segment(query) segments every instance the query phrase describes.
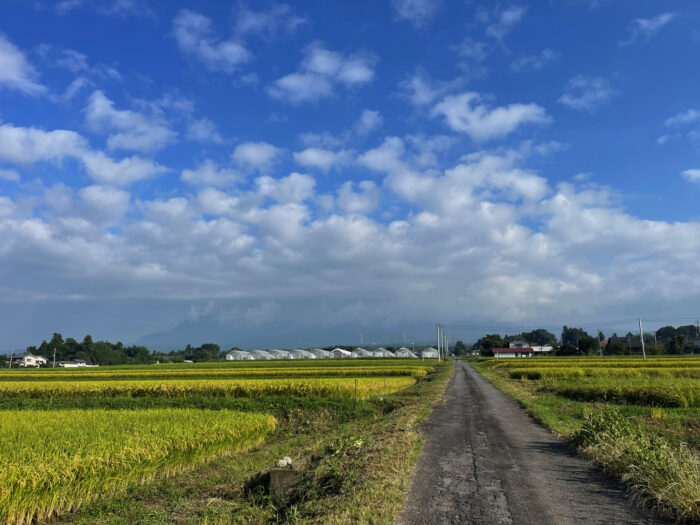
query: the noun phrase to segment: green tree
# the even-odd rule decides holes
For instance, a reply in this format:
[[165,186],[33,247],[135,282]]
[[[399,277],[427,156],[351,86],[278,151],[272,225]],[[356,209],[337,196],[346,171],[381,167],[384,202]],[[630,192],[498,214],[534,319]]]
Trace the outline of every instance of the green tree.
[[488,334],[477,341],[474,346],[479,350],[482,356],[492,357],[494,354],[493,349],[496,348],[506,347],[507,343],[505,339],[498,334]]
[[537,329],[530,332],[525,332],[521,334],[521,338],[527,341],[532,345],[539,346],[546,346],[548,345],[553,347],[557,345],[557,340],[556,336],[552,333],[544,329]]
[[658,341],[667,341],[675,337],[676,333],[676,329],[672,326],[666,326],[659,328],[656,332],[656,336]]
[[682,335],[677,335],[670,339],[666,343],[666,349],[667,353],[672,354],[680,354],[684,353],[687,342],[687,338]]
[[455,342],[454,353],[457,356],[459,356],[467,354],[468,350],[467,346],[460,340],[459,340]]

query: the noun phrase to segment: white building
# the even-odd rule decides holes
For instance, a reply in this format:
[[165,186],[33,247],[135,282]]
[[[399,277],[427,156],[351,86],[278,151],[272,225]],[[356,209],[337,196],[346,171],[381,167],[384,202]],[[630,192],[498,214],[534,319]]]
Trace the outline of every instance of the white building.
[[330,352],[332,358],[348,358],[352,357],[352,353],[349,351],[340,348],[336,348]]
[[302,349],[295,349],[290,352],[289,360],[290,359],[316,359],[316,356],[310,352]]
[[534,350],[531,348],[522,348],[517,347],[513,348],[493,348],[494,357],[499,358],[511,358],[532,357],[534,354]]
[[254,360],[268,360],[273,359],[273,358],[270,353],[264,350],[252,350],[250,353]]
[[412,352],[412,351],[405,347],[402,347],[395,353],[396,357],[403,358],[417,358],[416,354]]
[[543,346],[533,346],[531,347],[533,350],[535,354],[549,353],[553,351],[553,347],[549,345],[545,345]]
[[231,350],[226,355],[226,360],[233,361],[253,360],[254,359],[250,352],[237,350]]
[[509,343],[509,348],[529,348],[529,344],[527,341],[521,340],[517,340]]
[[21,367],[39,367],[43,365],[46,365],[47,361],[44,357],[34,355],[30,352],[25,352],[12,356],[12,366]]
[[377,357],[386,358],[390,358],[395,357],[394,353],[393,353],[385,348],[381,347],[374,351],[374,356]]
[[424,349],[421,353],[421,357],[425,359],[426,358],[438,358],[438,350],[432,347],[429,347]]
[[315,348],[309,351],[319,359],[326,359],[331,357],[331,353],[328,351],[324,350],[320,348]]
[[351,352],[351,356],[354,358],[363,357],[373,357],[372,353],[363,348],[357,348]]
[[268,352],[272,357],[274,359],[288,359],[289,357],[289,352],[284,350],[274,349],[273,349],[268,351]]

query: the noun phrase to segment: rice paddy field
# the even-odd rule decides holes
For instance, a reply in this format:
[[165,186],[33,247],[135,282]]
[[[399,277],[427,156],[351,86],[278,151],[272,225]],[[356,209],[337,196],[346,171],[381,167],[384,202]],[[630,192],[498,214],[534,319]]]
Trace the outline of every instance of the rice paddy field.
[[[323,467],[322,457],[341,446],[348,428],[363,428],[367,436],[359,439],[352,433],[352,446],[371,438],[394,413],[400,414],[413,405],[411,415],[417,422],[419,405],[410,396],[445,370],[437,361],[356,359],[351,361],[225,362],[182,365],[125,366],[84,369],[0,370],[0,523],[151,523],[173,522],[188,523],[266,523],[283,519],[289,509],[271,504],[261,486],[251,492],[250,485],[282,455],[292,454],[298,462],[313,460],[316,469]],[[211,498],[193,503],[187,484],[193,480],[218,487],[220,469],[226,469],[230,489],[237,496],[211,506]],[[304,512],[324,515],[330,511],[306,502]],[[174,500],[183,508],[172,509],[174,490],[188,494]],[[299,513],[299,502],[293,504],[294,513]],[[165,493],[153,499],[160,489]]]
[[572,358],[480,359],[470,363],[503,391],[520,401],[536,419],[575,444],[581,454],[601,464],[608,472],[626,483],[633,498],[642,505],[655,508],[659,513],[678,522],[700,523],[700,356],[638,358],[634,357]]

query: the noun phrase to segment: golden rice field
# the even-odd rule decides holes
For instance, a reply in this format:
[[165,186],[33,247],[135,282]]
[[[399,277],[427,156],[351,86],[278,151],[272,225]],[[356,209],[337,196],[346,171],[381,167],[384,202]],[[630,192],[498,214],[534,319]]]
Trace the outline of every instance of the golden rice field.
[[70,511],[103,496],[122,492],[128,487],[184,470],[196,463],[218,455],[242,451],[262,441],[265,435],[275,427],[276,421],[271,415],[185,409],[166,409],[123,411],[92,409],[55,411],[4,411],[0,413],[0,522],[19,525],[46,518],[52,514]]
[[274,379],[188,380],[78,381],[10,381],[0,382],[0,397],[9,398],[35,398],[44,399],[78,397],[183,397],[192,396],[215,397],[258,397],[272,395],[286,395],[308,397],[341,398],[365,399],[373,395],[386,395],[407,387],[415,383],[414,377],[362,377],[358,378],[329,378],[307,379],[285,378]]
[[0,381],[55,381],[128,380],[185,379],[227,379],[263,377],[267,378],[282,377],[378,377],[407,376],[416,377],[425,376],[432,366],[340,366],[334,367],[300,366],[292,368],[286,367],[240,367],[201,369],[182,368],[176,369],[166,369],[158,368],[130,370],[97,369],[73,370],[75,369],[9,370],[0,371]]

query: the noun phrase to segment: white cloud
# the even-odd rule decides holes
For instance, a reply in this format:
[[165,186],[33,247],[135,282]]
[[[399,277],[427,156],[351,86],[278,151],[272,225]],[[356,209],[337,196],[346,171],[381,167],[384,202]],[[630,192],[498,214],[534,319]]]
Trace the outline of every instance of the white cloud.
[[81,189],[79,193],[81,199],[89,211],[91,219],[95,221],[114,223],[120,219],[126,212],[129,205],[130,195],[128,192],[114,188],[96,185],[92,185]]
[[300,27],[308,23],[307,19],[296,14],[290,6],[283,4],[277,4],[265,10],[257,11],[253,11],[246,7],[242,7],[236,16],[235,30],[236,34],[243,36],[253,34],[257,34],[272,38],[280,31],[288,33],[292,33]]
[[637,18],[632,21],[629,28],[630,36],[625,40],[619,43],[623,46],[630,45],[639,40],[648,40],[659,31],[673,20],[677,14],[670,12],[666,12],[651,18]]
[[457,87],[461,84],[461,80],[451,81],[435,81],[429,78],[421,69],[417,69],[414,74],[400,82],[399,87],[402,96],[412,104],[418,107],[426,106],[431,104],[436,100]]
[[665,127],[671,127],[680,126],[700,121],[700,111],[691,108],[683,112],[681,112],[665,120]]
[[41,129],[32,127],[18,127],[11,124],[1,124],[0,129],[0,159],[19,164],[26,164],[44,161],[59,161],[67,156],[78,156],[87,146],[85,139],[73,131],[63,130],[45,131]]
[[196,57],[210,70],[232,73],[242,64],[250,60],[252,54],[240,43],[233,40],[220,40],[215,37],[211,25],[211,20],[205,16],[190,10],[184,9],[178,12],[173,21],[173,33],[180,49],[184,53]]
[[18,172],[14,170],[6,169],[0,169],[0,180],[3,180],[11,182],[20,182],[20,176]]
[[247,142],[237,145],[232,154],[232,159],[241,166],[256,169],[263,171],[268,170],[280,159],[282,153],[281,149],[271,144],[264,142]]
[[334,87],[339,84],[348,87],[360,86],[373,80],[376,57],[370,54],[361,54],[347,55],[326,49],[322,43],[316,42],[306,47],[299,71],[282,77],[273,82],[268,88],[267,92],[272,97],[292,103],[309,102],[332,96],[334,92]]
[[27,60],[23,52],[11,42],[0,32],[0,87],[16,90],[29,95],[37,95],[45,92],[46,88],[38,82],[38,74],[34,68]]
[[535,104],[511,104],[507,106],[492,108],[483,103],[483,99],[479,94],[472,92],[467,92],[458,95],[446,97],[434,107],[432,114],[445,117],[447,124],[455,131],[466,133],[475,141],[484,141],[504,137],[517,129],[521,125],[531,123],[545,124],[551,120],[543,107]]
[[682,172],[682,176],[687,180],[689,181],[700,185],[700,169],[689,169]]
[[501,40],[521,21],[527,10],[526,8],[518,6],[511,6],[507,8],[499,11],[495,14],[495,21],[488,26],[486,30],[486,34],[498,40]]
[[416,27],[421,27],[431,20],[442,4],[442,0],[392,0],[392,5],[399,20],[403,20],[411,22]]
[[82,155],[82,161],[89,175],[95,180],[102,184],[109,184],[119,186],[127,186],[137,181],[154,177],[164,173],[168,170],[165,167],[151,160],[138,157],[137,156],[127,157],[120,160],[114,160],[101,153],[91,152]]
[[226,168],[221,168],[214,162],[210,160],[206,160],[193,170],[188,169],[182,170],[181,179],[185,182],[192,185],[213,186],[218,187],[229,186],[240,180],[241,176],[237,171]]
[[87,123],[94,131],[110,133],[107,144],[110,149],[121,149],[137,151],[151,151],[160,149],[176,139],[177,134],[169,128],[163,120],[155,116],[147,116],[141,113],[129,110],[118,110],[114,108],[114,103],[100,91],[95,91],[91,96],[85,110]]
[[454,47],[454,49],[460,57],[477,61],[482,61],[486,59],[491,49],[489,45],[483,42],[477,41],[470,37],[466,37],[460,44]]
[[511,62],[510,67],[513,71],[518,72],[529,70],[537,71],[542,69],[547,65],[559,57],[559,53],[550,49],[545,49],[536,54],[523,56],[522,56]]
[[256,179],[256,183],[259,194],[273,199],[281,203],[300,203],[314,196],[315,179],[311,176],[294,172],[288,176],[280,179],[275,179],[268,176],[263,176]]
[[373,181],[360,181],[357,186],[361,191],[356,193],[353,189],[353,181],[347,181],[342,185],[338,191],[337,203],[339,207],[347,213],[360,214],[367,214],[375,210],[379,205],[381,197],[381,191]]
[[355,126],[355,132],[359,135],[365,135],[375,130],[383,125],[384,120],[379,111],[364,109],[359,119]]
[[557,101],[573,109],[589,111],[590,112],[594,111],[607,102],[617,93],[606,79],[600,78],[587,77],[580,75],[569,80],[564,93]]
[[221,135],[220,135],[214,122],[207,118],[198,118],[200,119],[195,119],[189,122],[187,129],[187,138],[199,142],[205,143],[210,142],[219,144],[223,142]]
[[335,151],[319,148],[312,147],[304,149],[300,152],[295,152],[293,155],[294,160],[299,164],[306,167],[311,167],[326,171],[339,164],[344,164],[350,161],[351,157],[351,152],[345,150]]

